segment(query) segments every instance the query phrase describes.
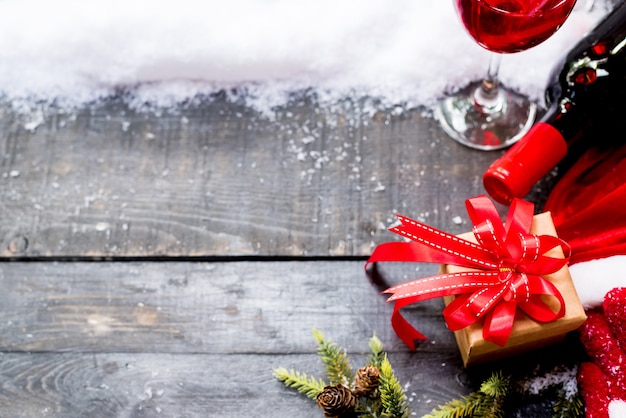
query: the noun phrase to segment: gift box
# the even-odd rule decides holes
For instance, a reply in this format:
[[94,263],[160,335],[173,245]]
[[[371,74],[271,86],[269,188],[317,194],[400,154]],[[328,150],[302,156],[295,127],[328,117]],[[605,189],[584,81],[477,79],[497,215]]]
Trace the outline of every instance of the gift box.
[[[465,366],[483,362],[496,360],[549,345],[561,341],[568,333],[577,329],[586,319],[586,315],[573,283],[567,265],[555,272],[541,276],[556,286],[562,296],[565,304],[565,315],[559,319],[550,322],[542,323],[536,322],[518,310],[515,314],[515,318],[509,339],[503,347],[483,339],[483,320],[454,332],[457,343]],[[533,216],[531,231],[532,234],[556,236],[556,231],[549,211]],[[474,270],[449,264],[441,266],[441,273],[454,273]],[[563,251],[558,246],[545,253],[549,256],[563,258]],[[555,298],[546,298],[545,302],[556,311],[558,302]],[[475,236],[471,232],[458,236],[469,241],[476,242]],[[444,296],[444,302],[448,305],[456,296]]]
[[390,323],[398,336],[410,349],[415,350],[415,341],[426,339],[401,312],[404,307],[430,299],[443,297],[447,304],[442,313],[448,328],[454,332],[465,365],[501,358],[559,341],[585,321],[586,316],[567,268],[572,253],[569,244],[557,236],[551,216],[548,212],[534,216],[534,204],[520,199],[513,199],[504,222],[493,203],[485,195],[466,200],[466,206],[473,226],[472,233],[456,236],[398,214],[398,223],[388,230],[404,237],[404,242],[379,243],[365,265],[381,262],[431,262],[442,266],[439,274],[410,281],[393,286],[383,292],[391,295],[387,301],[395,304]]

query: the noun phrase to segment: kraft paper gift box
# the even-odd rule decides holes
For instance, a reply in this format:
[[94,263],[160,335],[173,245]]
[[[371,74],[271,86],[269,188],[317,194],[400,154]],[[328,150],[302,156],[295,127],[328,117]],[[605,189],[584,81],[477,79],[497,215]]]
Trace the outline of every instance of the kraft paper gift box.
[[[515,321],[508,341],[503,347],[483,339],[482,320],[467,327],[454,332],[455,336],[465,367],[478,363],[497,360],[561,341],[568,333],[577,329],[586,319],[585,312],[571,278],[568,268],[564,266],[557,272],[542,276],[554,284],[561,294],[565,302],[565,315],[561,318],[552,322],[542,323],[534,321],[518,310],[515,317]],[[549,211],[533,217],[531,232],[537,235],[548,235],[557,236]],[[442,265],[440,270],[444,273],[450,273],[472,270],[467,268],[451,265]],[[546,254],[555,257],[563,257],[562,249],[556,247]],[[546,298],[546,303],[549,303],[554,310],[558,310],[558,302],[552,298]],[[471,232],[459,236],[465,239],[476,242],[474,236]],[[447,296],[443,298],[446,305],[452,301],[455,296]]]

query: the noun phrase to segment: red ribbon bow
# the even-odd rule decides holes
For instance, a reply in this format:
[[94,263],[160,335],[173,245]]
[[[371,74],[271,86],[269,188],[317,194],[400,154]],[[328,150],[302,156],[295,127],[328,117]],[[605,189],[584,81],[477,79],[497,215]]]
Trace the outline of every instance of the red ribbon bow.
[[[570,254],[570,247],[565,241],[553,236],[544,235],[538,236],[530,233],[534,207],[532,203],[518,199],[512,202],[504,226],[493,203],[485,195],[466,200],[466,205],[478,244],[438,230],[403,216],[397,216],[401,224],[389,230],[408,238],[413,242],[391,242],[378,245],[367,262],[366,266],[373,262],[389,261],[410,262],[431,262],[456,265],[477,270],[431,276],[392,287],[382,292],[392,295],[387,302],[395,302],[391,323],[397,335],[414,351],[416,339],[425,340],[424,336],[411,325],[400,313],[401,308],[423,300],[451,295],[458,295],[444,310],[443,315],[450,330],[457,331],[484,318],[483,338],[501,346],[506,344],[512,329],[517,307],[537,322],[551,322],[565,315],[565,301],[554,284],[540,276],[555,272],[567,264]],[[560,307],[556,313],[542,299],[542,295],[554,296],[558,301]],[[546,252],[559,246],[563,249],[564,258],[547,257]]]

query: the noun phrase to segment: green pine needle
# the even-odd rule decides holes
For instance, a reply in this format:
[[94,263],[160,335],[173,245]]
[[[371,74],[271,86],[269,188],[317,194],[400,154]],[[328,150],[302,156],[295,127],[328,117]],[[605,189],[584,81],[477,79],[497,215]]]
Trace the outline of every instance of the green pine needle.
[[560,392],[556,401],[553,407],[554,418],[585,418],[585,405],[579,392],[572,396],[566,396],[564,392]]
[[429,414],[422,418],[456,418],[469,417],[492,418],[504,417],[504,413],[502,410],[502,400],[493,398],[481,392],[474,392],[469,395],[452,401],[435,409]]
[[369,398],[365,401],[359,401],[355,407],[355,411],[359,418],[381,418],[382,410],[382,404],[379,398],[374,399]]
[[503,404],[510,391],[510,377],[504,377],[501,372],[497,372],[481,384],[480,390],[463,397],[460,399],[454,400],[433,410],[429,415],[426,415],[422,418],[460,418],[465,417],[488,418],[500,418],[505,416],[503,409]]
[[380,397],[383,407],[383,417],[394,418],[406,418],[409,416],[409,412],[404,391],[400,383],[395,376],[391,364],[385,355],[382,361],[380,368],[380,383],[379,385]]
[[374,334],[369,341],[370,354],[368,358],[368,364],[372,365],[380,369],[384,358],[383,344],[381,340]]
[[322,392],[326,384],[322,379],[316,380],[315,378],[304,373],[292,370],[288,370],[282,367],[280,367],[274,370],[274,376],[288,387],[294,388],[308,397],[315,400],[318,394]]
[[313,335],[319,345],[317,351],[326,370],[326,373],[331,385],[342,384],[349,388],[353,380],[352,368],[349,363],[349,359],[346,351],[333,342],[326,340],[322,332],[313,328]]
[[508,376],[504,377],[502,373],[503,372],[499,371],[494,373],[485,381],[481,384],[480,391],[481,392],[493,398],[501,398],[507,396],[511,386],[510,377]]
[[453,400],[444,405],[437,407],[440,409],[435,409],[429,414],[424,416],[423,418],[457,418],[478,416],[477,411],[481,409],[481,405],[484,400],[484,394],[477,392],[471,394],[458,399]]

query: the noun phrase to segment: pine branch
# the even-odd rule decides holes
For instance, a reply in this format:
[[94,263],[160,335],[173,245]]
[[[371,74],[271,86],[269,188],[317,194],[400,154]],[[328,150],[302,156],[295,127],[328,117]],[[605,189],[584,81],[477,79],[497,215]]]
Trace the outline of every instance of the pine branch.
[[487,395],[484,398],[485,402],[481,404],[476,416],[483,418],[505,418],[505,413],[503,409],[504,398],[494,398]]
[[425,415],[423,418],[453,418],[470,417],[479,416],[477,411],[481,410],[481,406],[484,401],[485,395],[479,392],[475,392],[471,394],[458,399],[453,400],[444,405],[439,406],[438,409],[433,409],[430,414]]
[[379,398],[373,399],[369,398],[365,401],[359,401],[355,409],[355,411],[358,415],[359,418],[380,418],[382,413],[382,404]]
[[554,418],[585,418],[585,409],[583,401],[579,393],[569,397],[562,391],[558,393],[558,397],[553,407]]
[[317,380],[313,377],[301,372],[290,370],[281,367],[274,370],[274,376],[288,387],[296,389],[301,393],[305,394],[308,397],[315,400],[318,394],[322,392],[326,384],[322,379]]
[[[310,398],[317,400],[317,396],[325,391],[328,386],[340,384],[349,389],[348,395],[356,396],[356,404],[353,412],[361,418],[408,418],[410,413],[405,393],[400,383],[396,378],[386,354],[383,350],[383,343],[374,335],[369,339],[370,354],[368,358],[368,366],[359,369],[358,376],[356,382],[346,351],[334,342],[326,340],[322,332],[313,328],[313,335],[318,344],[318,353],[325,367],[330,384],[325,383],[323,379],[317,380],[303,373],[282,368],[274,369],[274,376],[288,387],[295,388],[300,392],[305,394]],[[372,366],[379,370],[371,370]],[[355,385],[359,392],[355,391]]]
[[384,357],[383,345],[382,341],[374,334],[369,341],[370,354],[368,358],[368,364],[372,365],[376,367],[380,370],[383,361],[385,356]]
[[383,417],[394,418],[407,418],[409,414],[405,393],[402,387],[393,372],[392,366],[386,356],[385,356],[382,361],[380,368],[380,383],[379,385],[380,397],[383,407]]
[[507,396],[511,388],[511,381],[510,376],[503,376],[502,372],[499,371],[494,373],[485,381],[481,384],[480,391],[481,392],[493,398],[502,398]]
[[510,391],[510,377],[504,377],[500,371],[493,374],[485,381],[481,385],[480,390],[463,397],[460,399],[454,400],[433,410],[429,415],[426,415],[422,418],[459,418],[463,417],[500,418],[505,416],[503,409],[503,405],[506,398]]
[[317,352],[326,370],[326,373],[331,385],[342,384],[347,387],[350,387],[353,380],[352,368],[349,363],[348,353],[332,341],[327,341],[321,331],[313,329],[314,336],[319,345],[318,346]]

